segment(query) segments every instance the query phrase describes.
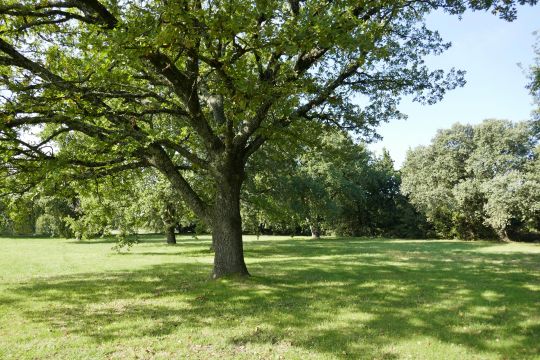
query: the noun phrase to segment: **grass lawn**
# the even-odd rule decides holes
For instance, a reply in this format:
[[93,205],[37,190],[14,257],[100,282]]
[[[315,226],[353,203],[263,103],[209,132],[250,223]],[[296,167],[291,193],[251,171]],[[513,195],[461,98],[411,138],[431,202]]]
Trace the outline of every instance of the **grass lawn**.
[[484,242],[383,240],[375,239],[326,239],[318,240],[278,237],[246,238],[246,260],[253,277],[246,280],[209,280],[212,258],[208,251],[209,239],[180,238],[178,246],[166,246],[162,237],[146,237],[144,242],[121,254],[111,251],[114,241],[78,241],[60,239],[0,239],[0,359],[167,359],[180,358],[203,359],[359,359],[540,359],[540,244],[499,244]]

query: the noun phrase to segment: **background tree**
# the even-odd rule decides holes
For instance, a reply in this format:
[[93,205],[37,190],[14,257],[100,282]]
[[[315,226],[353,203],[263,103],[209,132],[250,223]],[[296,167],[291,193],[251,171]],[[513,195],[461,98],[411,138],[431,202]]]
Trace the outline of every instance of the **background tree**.
[[144,220],[135,185],[135,178],[131,177],[127,172],[122,175],[114,178],[107,178],[85,183],[74,183],[70,186],[75,187],[78,195],[78,204],[76,215],[69,218],[69,224],[74,234],[77,239],[86,239],[117,234],[124,242],[127,235],[136,234],[138,230],[144,226]]
[[79,205],[79,200],[76,195],[71,192],[71,195],[64,194],[46,195],[42,193],[38,193],[34,200],[34,204],[38,207],[39,215],[36,220],[35,233],[41,235],[46,235],[54,237],[64,237],[68,238],[73,236],[73,233],[70,226],[69,227],[70,220],[78,216],[77,212]]
[[39,215],[38,207],[34,203],[34,193],[27,193],[22,196],[14,196],[7,199],[7,203],[5,207],[6,214],[5,216],[8,233],[17,234],[34,234],[36,231],[36,221]]
[[[356,236],[383,236],[413,238],[425,238],[428,234],[428,227],[424,217],[414,209],[406,197],[400,193],[401,177],[400,171],[395,170],[393,162],[388,151],[384,150],[381,156],[369,155],[367,166],[363,173],[357,173],[355,179],[356,187],[347,188],[352,192],[345,198],[351,200],[357,199],[352,202],[344,202],[338,223],[336,233],[343,235]],[[365,194],[361,197],[354,196],[354,192]]]
[[160,174],[151,170],[146,170],[123,174],[114,178],[108,178],[93,182],[86,182],[74,184],[77,189],[78,199],[78,204],[76,216],[72,217],[69,222],[72,229],[78,238],[89,238],[117,233],[123,241],[128,241],[125,236],[137,234],[141,231],[153,231],[165,234],[168,244],[176,244],[176,229],[182,225],[191,224],[194,220],[193,215],[178,198],[172,190],[169,182]]
[[515,123],[504,120],[487,120],[476,126],[455,124],[450,130],[440,130],[430,146],[419,147],[409,152],[403,168],[403,179],[402,190],[416,207],[425,214],[442,237],[483,238],[497,235],[502,239],[507,239],[510,232],[516,234],[521,231],[531,231],[537,217],[540,200],[540,179],[537,171],[539,130],[534,121]]
[[[79,0],[68,1],[4,0],[0,8],[0,91],[2,98],[0,105],[2,163],[10,175],[32,173],[19,181],[29,187],[39,182],[68,176],[95,177],[141,167],[152,167],[160,171],[197,216],[211,227],[215,250],[213,277],[231,274],[248,274],[244,261],[240,209],[240,194],[248,159],[267,141],[281,141],[284,132],[309,132],[315,123],[323,123],[369,135],[376,123],[403,116],[396,110],[401,94],[412,94],[417,101],[430,104],[440,99],[447,90],[463,84],[462,73],[452,71],[446,77],[440,70],[430,71],[422,61],[427,54],[438,54],[449,47],[438,35],[424,26],[423,17],[432,10],[441,8],[453,14],[460,14],[468,8],[491,11],[508,20],[515,18],[515,3],[535,4],[537,0],[485,0],[469,2],[460,0],[358,2],[354,1],[213,1]],[[197,192],[186,176],[190,171],[196,173],[213,183],[208,197]],[[352,102],[353,94],[363,96],[362,107]]]
[[[339,235],[354,235],[420,237],[425,236],[424,224],[422,218],[399,192],[400,174],[395,169],[387,151],[379,158],[367,150],[364,144],[356,144],[347,132],[332,131],[324,133],[309,145],[304,145],[297,148],[297,155],[293,157],[278,148],[266,147],[263,151],[256,155],[251,165],[250,171],[254,176],[249,177],[243,193],[246,205],[255,213],[258,221],[251,226],[255,229],[263,222],[266,230],[288,228],[289,233],[295,233],[296,228],[308,228],[313,238],[317,238],[323,233],[331,233]],[[251,219],[247,210],[244,218]]]
[[61,237],[71,237],[73,234],[69,226],[68,218],[75,216],[78,200],[73,190],[63,191],[56,191],[39,186],[30,191],[20,194],[7,194],[0,198],[0,234],[19,235],[41,235]]
[[138,214],[144,223],[143,227],[157,232],[161,232],[165,233],[168,244],[176,244],[176,230],[184,225],[189,225],[196,221],[193,214],[185,205],[182,201],[178,201],[178,197],[171,187],[170,183],[160,174],[153,171],[146,171],[142,177],[137,179],[136,186],[137,201],[140,213]]
[[11,232],[11,222],[8,213],[8,211],[5,199],[0,199],[0,234],[10,234]]
[[[272,224],[277,220],[290,225],[308,228],[313,238],[318,238],[325,229],[329,230],[334,228],[341,211],[342,200],[351,194],[362,194],[353,192],[358,189],[346,188],[353,183],[347,181],[346,174],[353,173],[368,162],[354,161],[367,158],[367,151],[363,146],[354,144],[351,139],[345,132],[325,132],[316,138],[312,138],[308,145],[301,145],[296,142],[288,143],[289,151],[285,152],[279,147],[267,147],[253,161],[252,173],[257,175],[248,184],[246,193],[249,197],[247,203],[256,203],[260,209],[271,213],[267,218]],[[297,145],[294,155],[289,148],[295,144]],[[347,194],[342,193],[347,190]]]

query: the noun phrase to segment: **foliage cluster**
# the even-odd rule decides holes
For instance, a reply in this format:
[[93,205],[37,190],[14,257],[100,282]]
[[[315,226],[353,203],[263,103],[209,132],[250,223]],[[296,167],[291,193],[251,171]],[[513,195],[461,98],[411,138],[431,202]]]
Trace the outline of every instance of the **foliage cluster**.
[[193,221],[193,215],[187,209],[160,174],[150,171],[137,171],[114,177],[106,177],[96,181],[71,182],[59,191],[43,186],[39,186],[22,195],[16,194],[6,198],[0,204],[1,234],[32,234],[59,237],[74,237],[78,239],[85,239],[116,234],[124,243],[127,235],[136,234],[139,229],[169,233],[172,227],[173,237],[176,227]]
[[250,172],[256,175],[248,179],[244,193],[244,222],[252,233],[300,233],[305,234],[307,229],[315,238],[323,233],[336,235],[422,237],[426,234],[425,223],[399,191],[400,180],[400,172],[395,170],[390,155],[386,152],[381,156],[376,156],[362,143],[356,143],[345,132],[325,132],[318,140],[302,141],[297,156],[290,158],[281,147],[265,148],[254,160]]
[[402,192],[410,197],[412,203],[425,214],[441,237],[456,237],[468,239],[498,237],[502,239],[533,233],[540,230],[540,150],[539,142],[540,130],[537,122],[532,121],[515,123],[502,120],[487,120],[477,126],[456,124],[451,129],[439,131],[432,144],[409,151],[403,170]]

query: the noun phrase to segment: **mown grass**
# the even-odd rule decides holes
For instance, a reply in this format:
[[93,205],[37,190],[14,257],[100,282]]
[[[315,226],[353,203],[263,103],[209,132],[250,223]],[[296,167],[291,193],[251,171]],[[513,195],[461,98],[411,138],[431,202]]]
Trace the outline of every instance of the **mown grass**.
[[540,359],[540,246],[536,244],[499,244],[484,242],[380,240],[374,239],[327,239],[317,240],[279,237],[248,238],[245,247],[248,266],[253,276],[246,280],[209,280],[212,256],[208,251],[209,239],[182,238],[177,246],[167,246],[161,237],[147,237],[130,251],[119,254],[111,250],[114,243],[106,240],[82,242],[53,239],[0,239],[0,359],[166,359],[181,358],[204,359],[364,359]]

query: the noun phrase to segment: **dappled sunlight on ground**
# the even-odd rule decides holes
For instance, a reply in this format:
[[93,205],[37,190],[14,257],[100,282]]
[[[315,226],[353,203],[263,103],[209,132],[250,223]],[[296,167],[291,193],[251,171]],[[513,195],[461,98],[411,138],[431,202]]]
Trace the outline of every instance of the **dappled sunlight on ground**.
[[0,358],[174,358],[187,357],[204,359],[213,357],[230,358],[363,358],[394,359],[535,358],[540,352],[540,263],[536,245],[480,243],[453,241],[414,241],[362,239],[249,238],[245,246],[247,264],[253,276],[249,279],[213,281],[209,279],[212,255],[208,250],[210,239],[180,239],[178,246],[168,246],[158,237],[136,245],[126,255],[110,251],[113,244],[106,241],[77,243],[63,240],[0,240],[9,256],[0,258]]

